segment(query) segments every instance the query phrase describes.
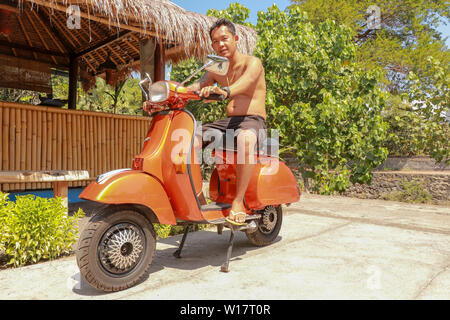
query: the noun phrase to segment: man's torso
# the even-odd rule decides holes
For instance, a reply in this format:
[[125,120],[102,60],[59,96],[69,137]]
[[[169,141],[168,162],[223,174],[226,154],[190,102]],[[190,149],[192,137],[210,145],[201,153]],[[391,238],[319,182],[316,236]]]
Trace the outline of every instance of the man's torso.
[[[258,78],[254,80],[250,87],[245,93],[233,96],[231,98],[226,110],[228,117],[234,116],[255,115],[261,116],[264,120],[266,117],[265,103],[266,89],[266,85],[265,80],[264,71],[263,69]],[[215,76],[215,79],[220,86],[230,86],[234,83],[244,74],[251,59],[258,59],[251,56],[243,56],[243,60],[239,61],[232,67],[231,67],[226,76]]]

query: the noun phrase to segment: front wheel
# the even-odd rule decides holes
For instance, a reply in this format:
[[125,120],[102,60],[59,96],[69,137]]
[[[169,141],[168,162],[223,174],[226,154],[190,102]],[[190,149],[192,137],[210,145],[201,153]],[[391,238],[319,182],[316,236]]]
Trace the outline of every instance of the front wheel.
[[256,221],[257,225],[256,231],[246,231],[246,234],[251,243],[257,246],[265,246],[271,244],[275,240],[278,235],[281,228],[282,222],[282,209],[281,205],[275,207],[273,206],[269,206],[265,207],[261,213],[262,217]]
[[93,217],[83,231],[80,237],[76,254],[78,267],[83,278],[92,286],[102,291],[109,292],[127,289],[142,280],[148,273],[156,248],[156,235],[152,223],[140,213],[128,208],[109,206]]

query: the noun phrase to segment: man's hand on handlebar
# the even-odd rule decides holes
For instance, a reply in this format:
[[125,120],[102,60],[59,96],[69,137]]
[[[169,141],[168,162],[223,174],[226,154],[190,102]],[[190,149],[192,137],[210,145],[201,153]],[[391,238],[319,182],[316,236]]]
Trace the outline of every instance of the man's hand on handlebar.
[[163,110],[165,108],[162,106],[157,105],[153,104],[150,104],[149,101],[145,101],[144,103],[143,101],[143,110],[150,114],[156,112]]
[[204,98],[207,98],[212,94],[223,95],[223,96],[226,100],[228,94],[227,91],[224,90],[216,86],[208,86],[201,89],[199,94],[204,100],[202,101],[208,103],[210,102],[217,101],[216,99],[214,100],[210,100]]

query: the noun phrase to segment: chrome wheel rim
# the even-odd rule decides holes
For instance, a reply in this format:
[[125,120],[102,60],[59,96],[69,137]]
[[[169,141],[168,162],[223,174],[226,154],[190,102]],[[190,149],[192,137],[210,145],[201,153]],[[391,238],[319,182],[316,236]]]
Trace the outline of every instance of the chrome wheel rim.
[[101,238],[98,248],[99,260],[102,267],[108,272],[114,275],[123,275],[132,271],[139,263],[144,255],[145,241],[144,233],[141,228],[131,223],[119,223],[108,229]]

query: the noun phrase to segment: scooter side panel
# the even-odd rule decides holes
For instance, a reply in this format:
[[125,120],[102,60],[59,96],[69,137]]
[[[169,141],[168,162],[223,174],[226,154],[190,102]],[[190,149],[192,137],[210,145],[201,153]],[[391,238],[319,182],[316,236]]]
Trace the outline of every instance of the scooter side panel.
[[257,180],[252,186],[256,186],[256,190],[252,190],[252,188],[247,189],[246,196],[248,195],[249,202],[261,203],[262,206],[294,203],[300,200],[300,190],[297,182],[291,170],[287,167],[285,163],[276,159],[266,159],[260,159],[261,166],[257,175]]
[[[189,174],[187,167],[185,172],[177,172],[175,162],[177,157],[183,157],[187,163],[189,153],[192,141],[192,135],[194,131],[194,123],[191,118],[186,112],[180,111],[174,111],[171,125],[168,132],[162,157],[162,163],[163,169],[162,180],[174,210],[177,219],[187,221],[201,221],[205,220],[199,208],[196,197],[202,190],[202,182],[200,168],[199,164],[191,164],[191,177]],[[193,185],[190,183],[192,178]]]
[[143,171],[147,172],[151,172],[153,176],[157,177],[158,179],[162,181],[162,158],[161,154],[165,143],[167,138],[168,130],[172,118],[168,115],[157,115],[153,117],[152,123],[143,146],[143,148],[140,154],[135,157],[144,158]]
[[[245,194],[245,202],[249,208],[258,210],[263,208],[268,205],[277,205],[297,202],[300,198],[300,191],[296,180],[291,171],[284,162],[280,161],[276,158],[262,157],[259,156]],[[217,165],[211,176],[210,185],[210,199],[217,202],[232,203],[236,192],[236,165],[232,164]]]
[[155,214],[161,224],[165,224],[176,225],[176,220],[170,202],[164,189],[160,183],[153,177],[145,173],[138,171],[129,171],[112,176],[101,183],[93,182],[85,188],[79,197],[83,199],[109,204],[141,204],[151,209]]

